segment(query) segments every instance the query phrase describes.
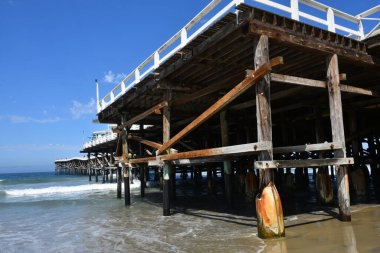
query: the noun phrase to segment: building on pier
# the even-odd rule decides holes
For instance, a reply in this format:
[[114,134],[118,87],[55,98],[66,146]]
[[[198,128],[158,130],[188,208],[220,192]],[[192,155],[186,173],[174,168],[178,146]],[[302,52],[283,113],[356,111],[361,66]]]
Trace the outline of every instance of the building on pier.
[[[183,166],[195,170],[199,168],[222,167],[227,204],[231,205],[233,201],[233,178],[241,175],[258,184],[256,202],[259,237],[284,237],[283,215],[278,187],[283,191],[293,186],[290,168],[295,170],[294,178],[297,188],[305,179],[309,168],[313,168],[316,177],[318,197],[322,203],[330,202],[333,194],[329,175],[335,168],[339,206],[339,217],[343,222],[351,219],[349,186],[351,182],[354,195],[361,196],[365,193],[369,165],[373,181],[379,184],[380,114],[380,49],[379,20],[373,17],[380,9],[380,5],[357,15],[348,14],[315,1],[293,0],[287,5],[265,0],[245,1],[228,1],[214,0],[169,40],[154,52],[119,84],[101,99],[97,88],[98,122],[118,125],[113,131],[117,136],[107,148],[114,153],[123,169],[126,197],[129,205],[129,168],[137,167],[141,168],[154,167],[163,172],[163,215],[170,215],[170,196],[174,169]],[[148,128],[130,129],[134,124],[151,126]]]

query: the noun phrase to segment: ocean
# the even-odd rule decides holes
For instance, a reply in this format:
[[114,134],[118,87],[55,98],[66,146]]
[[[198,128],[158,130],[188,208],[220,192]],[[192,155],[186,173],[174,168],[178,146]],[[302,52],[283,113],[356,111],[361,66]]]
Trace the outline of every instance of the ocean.
[[0,252],[166,252],[311,252],[380,252],[380,207],[376,204],[352,205],[352,223],[341,223],[331,213],[332,209],[318,209],[306,212],[285,213],[286,238],[274,240],[262,240],[257,237],[256,219],[250,208],[240,211],[227,209],[221,197],[208,197],[205,193],[198,196],[186,196],[186,191],[181,196],[181,188],[177,188],[176,206],[169,217],[162,217],[162,197],[159,189],[154,187],[146,189],[146,197],[141,199],[138,180],[131,185],[132,205],[125,208],[123,199],[116,199],[116,183],[89,182],[87,176],[57,176],[52,173],[22,173],[18,174],[0,174]]

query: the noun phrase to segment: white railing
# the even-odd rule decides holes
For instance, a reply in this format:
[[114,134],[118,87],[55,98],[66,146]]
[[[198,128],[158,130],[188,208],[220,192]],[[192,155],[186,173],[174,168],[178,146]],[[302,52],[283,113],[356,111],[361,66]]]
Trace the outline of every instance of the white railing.
[[92,147],[94,147],[101,144],[115,140],[116,140],[117,136],[117,134],[112,132],[112,130],[110,130],[105,133],[105,134],[100,135],[96,135],[93,139],[83,144],[83,150]]
[[[195,26],[222,2],[222,0],[212,0],[207,6],[179,31],[145,60],[104,97],[99,101],[99,92],[97,87],[97,108],[99,113],[132,88],[147,76],[152,73],[168,59],[187,45],[195,38],[238,5],[245,2],[242,0],[229,0],[227,5],[209,19],[195,31],[190,35],[190,30]],[[289,0],[289,6],[284,5],[270,0],[250,0],[275,10],[276,9],[288,13],[292,19],[299,21],[300,17],[320,24],[332,32],[341,31],[360,40],[364,39],[374,31],[380,27],[380,22],[372,28],[370,32],[366,35],[364,31],[363,20],[380,21],[380,19],[374,18],[368,18],[368,16],[380,11],[380,5],[358,15],[354,16],[323,4],[312,0]],[[301,11],[299,7],[304,5],[325,13],[322,17]],[[337,22],[336,18],[343,19],[352,23],[356,28],[348,27]]]

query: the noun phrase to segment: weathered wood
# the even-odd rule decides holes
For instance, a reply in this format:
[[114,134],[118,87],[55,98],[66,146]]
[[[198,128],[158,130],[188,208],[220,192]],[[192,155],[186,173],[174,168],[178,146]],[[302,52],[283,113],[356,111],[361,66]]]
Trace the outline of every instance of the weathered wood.
[[311,79],[304,78],[292,76],[279,74],[273,73],[270,74],[271,81],[275,82],[291,84],[295,84],[300,85],[313,87],[326,88],[326,82],[324,81],[315,80]]
[[[316,182],[316,187],[317,197],[320,204],[330,204],[333,200],[333,188],[332,184],[331,179],[328,173],[328,168],[322,166],[318,168],[315,180]],[[322,115],[319,107],[316,106],[314,109],[315,123],[315,134],[317,142],[321,142],[325,140],[325,138],[322,119]],[[325,157],[324,153],[322,152],[318,154],[318,159],[324,159]]]
[[346,157],[348,158],[342,158],[320,159],[316,159],[294,160],[280,160],[256,161],[255,164],[255,169],[259,169],[264,170],[264,169],[285,168],[292,168],[315,167],[325,166],[340,165],[347,165],[354,164],[354,158],[350,158]]
[[[232,174],[231,161],[227,160],[223,160],[223,166],[224,178],[223,176],[224,182],[224,190],[225,196],[228,206],[232,207],[233,203],[232,194]],[[221,139],[222,145],[224,147],[229,145],[229,132],[228,123],[226,117],[226,111],[222,111],[220,114]]]
[[[170,216],[170,180],[171,168],[170,164],[166,162],[163,165],[163,216]],[[170,121],[171,117],[169,104],[163,108],[163,144],[167,143],[170,139]],[[166,98],[169,102],[171,98],[171,94],[170,90],[164,94]]]
[[[329,99],[330,111],[330,116],[332,132],[332,138],[333,142],[338,142],[345,143],[345,139],[343,121],[343,117],[341,97],[340,89],[339,84],[339,77],[338,58],[336,54],[335,54],[327,58],[327,83]],[[347,166],[336,166],[337,174],[338,195],[339,205],[339,213],[341,221],[351,221],[350,204],[349,186],[348,175],[348,171]],[[334,153],[334,157],[344,159],[346,156],[345,151],[345,147],[340,150],[336,150]]]
[[290,29],[262,22],[257,20],[251,19],[249,26],[249,30],[248,34],[252,36],[265,35],[275,40],[292,45],[295,45],[305,49],[323,53],[337,54],[341,57],[353,61],[358,61],[372,65],[374,64],[373,58],[369,55],[356,49],[352,48],[348,48],[341,45],[334,44],[327,40],[322,40],[317,38],[313,36],[307,36],[298,31],[294,31]]
[[259,142],[257,143],[253,143],[236,145],[223,147],[206,149],[200,150],[190,151],[158,156],[157,158],[165,161],[183,159],[187,159],[200,158],[220,156],[235,155],[245,155],[262,151],[271,150],[271,142]]
[[141,120],[152,114],[156,111],[159,110],[168,105],[168,103],[167,101],[163,101],[140,114],[125,122],[118,126],[114,131],[118,132],[119,131],[130,126],[135,123],[136,123]]
[[[122,186],[122,176],[121,167],[118,167],[117,170],[117,198],[119,198],[119,200],[122,196],[122,188],[121,190]],[[97,173],[96,174],[97,176]]]
[[[130,191],[129,168],[129,154],[128,143],[128,139],[127,134],[128,136],[127,129],[125,128],[121,128],[122,130],[121,134],[122,144],[122,163],[121,161],[124,177],[123,175],[124,183],[124,190],[125,206],[129,206],[131,204],[130,197]],[[122,124],[127,125],[125,124],[126,120],[126,115],[122,115]]]
[[128,135],[128,139],[130,140],[134,140],[141,143],[153,148],[158,149],[162,146],[162,144],[147,140],[140,137],[136,135]]
[[281,147],[277,147],[273,148],[273,153],[277,154],[282,153],[302,152],[320,151],[329,150],[335,150],[344,148],[344,147],[341,143],[337,143],[333,142],[334,143],[329,143],[325,142],[327,143],[309,144],[295,146]]
[[141,158],[129,159],[129,163],[132,164],[140,164],[147,163],[151,161],[155,161],[157,159],[154,157],[145,157]]
[[181,139],[192,131],[208,119],[217,113],[221,110],[245,91],[252,86],[255,82],[259,80],[272,69],[272,67],[276,66],[283,63],[283,57],[276,57],[269,62],[261,66],[236,86],[220,99],[199,116],[182,130],[178,133],[161,147],[157,152],[158,155],[164,151],[170,148]]
[[145,188],[146,184],[145,179],[145,167],[143,166],[141,167],[140,168],[140,183],[141,181],[140,189],[140,193],[141,197],[145,197]]
[[[366,200],[366,185],[365,174],[369,174],[366,166],[354,165],[350,173],[350,179],[352,183],[352,187],[354,195],[354,198],[358,201],[362,201]],[[354,135],[357,131],[357,112],[353,110],[349,112],[349,131],[350,135]],[[351,143],[352,145],[352,157],[359,158],[360,147],[359,138],[353,138]]]
[[[292,84],[306,86],[320,88],[327,88],[327,82],[325,81],[316,80],[305,78],[298,77],[294,76],[271,73],[271,81],[288,84]],[[340,88],[342,92],[345,92],[357,94],[371,96],[376,97],[380,97],[380,93],[379,92],[350,85],[340,84]],[[342,76],[339,76],[340,81],[342,78]]]
[[[258,228],[258,236],[262,238],[268,238],[281,237],[285,236],[282,207],[280,198],[274,183],[274,174],[273,170],[266,170],[264,171],[260,171],[259,180],[259,192],[256,198],[257,224]],[[255,85],[256,105],[256,110],[257,130],[258,142],[267,142],[272,143],[272,123],[271,116],[270,93],[270,75],[268,73]],[[259,66],[266,65],[269,61],[269,45],[267,36],[261,36],[254,39],[254,61],[255,71],[261,67]],[[270,148],[259,152],[258,160],[273,160],[273,148],[271,143]]]

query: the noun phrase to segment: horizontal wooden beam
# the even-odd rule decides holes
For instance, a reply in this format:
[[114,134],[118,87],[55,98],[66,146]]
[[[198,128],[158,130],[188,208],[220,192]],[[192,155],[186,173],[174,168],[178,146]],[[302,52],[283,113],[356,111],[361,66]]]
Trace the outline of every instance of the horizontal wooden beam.
[[156,161],[156,157],[143,157],[145,158],[141,158],[129,159],[129,163],[134,164],[148,163],[148,162],[152,161]]
[[369,55],[362,51],[353,48],[349,48],[344,46],[333,43],[327,40],[320,39],[315,36],[305,35],[300,32],[296,31],[277,25],[262,22],[258,20],[251,19],[249,23],[248,35],[254,36],[261,35],[266,35],[270,38],[284,44],[295,45],[305,49],[314,51],[315,52],[319,51],[322,54],[337,54],[338,56],[353,62],[362,63],[366,63],[370,65],[375,65],[374,59]]
[[324,81],[315,80],[311,79],[304,78],[293,76],[271,73],[271,81],[276,82],[283,83],[300,85],[313,87],[326,88],[326,82]]
[[230,146],[214,148],[199,150],[184,152],[177,153],[159,156],[159,159],[164,160],[162,161],[169,160],[188,159],[201,158],[221,156],[236,155],[242,155],[250,153],[253,153],[270,149],[272,145],[270,142],[260,142],[256,143],[243,144]]
[[[327,86],[326,82],[324,81],[310,79],[293,76],[271,73],[271,81],[281,83],[291,84],[298,85],[313,87],[322,88],[326,88]],[[349,85],[340,84],[340,88],[342,92],[345,92],[358,94],[377,97],[380,97],[380,92],[370,90]],[[340,76],[341,80],[345,78],[344,74],[343,76]]]
[[344,92],[354,93],[364,95],[376,97],[380,97],[380,92],[376,91],[368,90],[370,89],[365,89],[349,85],[340,84],[341,91]]
[[163,101],[158,104],[154,106],[140,114],[134,117],[123,124],[119,125],[114,132],[118,132],[123,129],[123,128],[128,127],[135,123],[136,123],[141,120],[152,114],[156,111],[161,109],[166,106],[168,106],[168,102],[167,101]]
[[159,155],[166,150],[172,147],[176,143],[208,119],[217,113],[230,103],[249,88],[257,81],[261,79],[265,75],[271,71],[272,67],[283,63],[283,57],[276,57],[269,62],[263,65],[253,72],[215,103],[194,120],[182,130],[167,142],[157,151],[157,155]]
[[334,165],[350,165],[354,164],[354,159],[352,158],[333,158],[331,159],[317,159],[295,160],[285,160],[263,161],[256,161],[254,165],[255,169],[265,169],[284,168],[315,167],[327,166]]
[[273,148],[273,152],[277,154],[285,153],[300,152],[322,151],[325,150],[335,150],[344,148],[342,144],[343,143],[331,142],[333,143],[329,143],[325,142],[327,143],[309,144],[295,146],[279,147],[277,147]]
[[128,135],[128,139],[133,140],[134,140],[141,143],[154,148],[157,149],[159,149],[162,145],[162,144],[147,140],[135,135]]

